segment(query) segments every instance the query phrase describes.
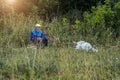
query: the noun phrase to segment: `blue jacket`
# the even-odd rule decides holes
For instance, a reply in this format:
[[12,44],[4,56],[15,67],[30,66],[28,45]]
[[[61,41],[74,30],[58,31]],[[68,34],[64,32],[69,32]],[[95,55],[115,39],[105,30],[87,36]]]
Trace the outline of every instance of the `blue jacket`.
[[42,38],[44,40],[48,39],[46,37],[41,30],[37,31],[34,29],[33,29],[30,34],[30,41],[32,41],[36,38]]

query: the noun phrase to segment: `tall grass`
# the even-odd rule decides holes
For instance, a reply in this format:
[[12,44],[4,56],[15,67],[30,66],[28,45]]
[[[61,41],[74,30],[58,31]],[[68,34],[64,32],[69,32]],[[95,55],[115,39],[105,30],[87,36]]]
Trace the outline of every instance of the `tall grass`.
[[[118,47],[114,48],[101,47],[101,45],[97,44],[97,39],[95,39],[93,35],[91,36],[86,36],[82,35],[82,31],[84,32],[84,24],[78,20],[75,24],[71,25],[67,24],[66,18],[61,21],[57,20],[52,23],[44,22],[40,20],[39,21],[39,16],[33,15],[26,16],[23,14],[18,14],[20,15],[14,14],[7,14],[9,15],[4,15],[2,18],[4,28],[1,30],[0,35],[0,80],[111,80],[109,79],[115,80],[119,80],[120,72],[120,53],[119,55],[120,50]],[[29,33],[36,23],[39,23],[43,25],[42,29],[43,31],[45,26],[49,27],[48,34],[52,36],[53,35],[58,36],[60,40],[59,44],[56,43],[59,47],[50,45],[46,48],[38,50],[30,48],[26,48],[26,47],[29,43]],[[97,53],[88,53],[84,51],[75,51],[73,47],[70,43],[73,41],[82,40],[80,39],[88,41],[97,46],[98,46],[99,52]],[[120,43],[118,40],[116,43],[113,43],[115,45],[119,45]],[[52,41],[48,43],[52,45]],[[101,42],[104,41],[101,37]],[[112,43],[108,43],[107,45],[109,45]],[[105,44],[105,42],[102,43]]]
[[[34,27],[36,23],[40,23],[42,26],[42,31],[44,31],[45,27],[49,27],[49,31],[48,29],[47,34],[49,34],[49,36],[55,36],[59,38],[59,41],[55,43],[58,46],[68,46],[72,41],[85,40],[92,43],[93,44],[103,44],[104,46],[105,42],[107,45],[113,43],[111,44],[115,44],[115,39],[113,39],[111,34],[112,34],[109,30],[107,31],[104,30],[102,33],[100,32],[99,31],[99,28],[97,32],[93,30],[90,24],[89,23],[90,19],[86,24],[86,22],[82,22],[79,20],[77,18],[74,24],[70,24],[68,23],[69,21],[67,18],[59,19],[54,20],[52,23],[46,22],[48,21],[44,22],[38,18],[40,17],[36,15],[32,15],[32,14],[27,16],[21,13],[22,14],[10,14],[12,13],[5,15],[2,16],[0,26],[4,28],[1,28],[0,37],[1,46],[5,46],[5,45],[9,46],[11,45],[16,47],[16,46],[20,47],[21,46],[25,46],[29,44],[29,38],[30,32]],[[102,24],[97,26],[100,27],[104,25]],[[116,41],[116,45],[118,43],[117,39]],[[54,43],[54,40],[50,42]],[[87,15],[88,14],[84,15],[87,16]],[[99,32],[99,35],[98,34]],[[119,41],[119,38],[118,39]]]
[[87,79],[92,80],[119,80],[120,72],[120,53],[119,55],[120,49],[118,48],[117,48],[113,50],[109,49],[109,50],[104,49],[104,47],[99,47],[99,52],[97,53],[88,53],[84,51],[76,51],[72,48],[54,48],[50,47],[44,49],[36,50],[29,48],[6,48],[4,51],[1,47],[0,52],[1,50],[0,55],[0,79],[3,80],[8,80],[6,79],[15,80],[89,80]]
[[21,44],[23,43],[28,44],[29,40],[29,35],[32,28],[34,27],[35,23],[37,23],[39,21],[37,16],[29,16],[27,17],[23,14],[22,13],[18,15],[19,14],[13,14],[9,13],[11,14],[5,15],[2,17],[3,21],[4,30],[3,28],[0,33],[1,39],[0,39],[2,43],[2,46],[4,46],[8,43],[7,47],[9,45],[23,46],[25,44]]

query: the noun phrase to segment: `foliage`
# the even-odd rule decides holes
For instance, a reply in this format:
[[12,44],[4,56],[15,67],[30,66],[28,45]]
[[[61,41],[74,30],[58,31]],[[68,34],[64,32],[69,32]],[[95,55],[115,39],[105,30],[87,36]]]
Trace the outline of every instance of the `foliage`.
[[[120,56],[119,52],[120,52],[119,46],[120,42],[120,1],[114,0],[102,0],[103,2],[96,0],[91,0],[87,1],[83,0],[70,0],[68,3],[68,0],[20,0],[16,1],[14,5],[9,4],[4,0],[0,0],[0,80],[89,80],[87,79],[94,80],[108,80],[106,79],[119,80],[120,78],[120,62],[119,60]],[[41,28],[43,32],[47,27],[48,29],[46,33],[53,39],[49,40],[49,46],[46,48],[38,50],[30,48],[26,48],[29,44],[29,38],[30,32],[34,27],[37,22],[43,26]],[[89,42],[94,45],[98,46],[99,53],[94,53],[90,52],[88,53],[84,51],[79,52],[74,50],[72,41],[84,40]]]
[[120,71],[119,73],[120,62],[119,60],[120,56],[119,52],[120,50],[119,48],[111,49],[109,48],[99,47],[99,52],[95,54],[93,53],[88,53],[84,51],[78,52],[80,51],[75,51],[74,49],[70,48],[58,48],[56,49],[52,47],[47,48],[38,50],[36,50],[29,48],[24,48],[26,47],[20,48],[13,48],[11,45],[11,47],[3,49],[4,48],[0,48],[0,75],[1,75],[0,79],[7,79],[11,80],[16,79],[22,80],[20,79],[27,80],[33,80],[31,79],[38,80],[44,80],[42,79],[49,80],[64,80],[68,79],[73,80],[85,79],[83,80],[91,79],[89,80],[97,79],[99,80],[104,79],[108,79],[119,80],[119,79]]
[[1,46],[7,46],[11,45],[22,46],[26,46],[24,45],[29,43],[29,34],[31,30],[34,26],[39,20],[38,20],[37,16],[30,15],[32,16],[27,17],[23,14],[22,13],[18,15],[16,14],[10,14],[12,13],[5,15],[1,18],[3,21],[4,29],[2,29],[0,33],[1,39],[0,38],[1,44]]
[[[103,42],[107,40],[108,40],[107,42],[112,42],[112,39],[116,37],[117,38],[119,34],[118,30],[119,31],[120,31],[119,26],[120,26],[118,21],[120,20],[114,18],[120,17],[118,16],[120,15],[116,15],[117,10],[112,10],[111,6],[107,3],[109,3],[109,0],[107,0],[105,5],[99,5],[95,8],[96,7],[92,7],[91,13],[89,12],[84,12],[83,17],[84,15],[84,29],[83,33],[86,37],[86,34],[89,36],[93,35],[94,36],[94,40],[95,39],[99,42],[105,43]],[[103,41],[101,40],[105,40]]]

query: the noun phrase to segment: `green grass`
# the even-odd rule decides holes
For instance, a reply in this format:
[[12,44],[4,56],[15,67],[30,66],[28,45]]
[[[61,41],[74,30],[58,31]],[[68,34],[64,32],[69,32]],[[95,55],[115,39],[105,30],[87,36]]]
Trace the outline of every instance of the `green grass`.
[[[119,46],[120,42],[120,38],[115,39],[109,38],[105,38],[107,37],[103,35],[106,33],[104,30],[101,37],[89,34],[87,37],[82,34],[87,28],[84,29],[85,26],[83,24],[79,25],[79,29],[75,28],[75,25],[71,25],[71,28],[68,28],[67,22],[65,26],[61,21],[56,21],[53,23],[45,22],[41,22],[37,16],[32,16],[26,17],[26,16],[22,14],[16,15],[18,14],[14,15],[8,14],[10,15],[5,15],[3,18],[4,25],[3,26],[3,30],[1,30],[0,35],[0,80],[119,80],[120,78],[120,48],[116,47],[112,48],[108,48],[107,46]],[[51,41],[49,40],[50,47],[49,47],[42,49],[37,50],[29,48],[25,48],[25,46],[29,44],[29,36],[30,32],[36,23],[38,23],[42,24],[42,30],[47,26],[51,28],[47,31],[50,36],[55,36],[59,37],[60,41],[58,42]],[[73,46],[72,48],[72,44],[69,44],[73,41],[77,41],[79,40],[84,40],[91,43],[93,45],[97,46],[99,51],[98,53],[94,53],[90,52],[88,53],[85,51],[75,51]],[[103,48],[102,46],[98,45],[103,45]]]
[[49,47],[42,49],[36,50],[29,48],[9,48],[11,47],[3,49],[2,47],[0,50],[0,80],[119,80],[120,78],[120,48],[110,49],[102,47],[99,47],[99,51],[98,53],[94,53],[90,52],[88,53],[85,51],[79,51],[73,50],[75,49],[71,47],[65,48],[57,48]]

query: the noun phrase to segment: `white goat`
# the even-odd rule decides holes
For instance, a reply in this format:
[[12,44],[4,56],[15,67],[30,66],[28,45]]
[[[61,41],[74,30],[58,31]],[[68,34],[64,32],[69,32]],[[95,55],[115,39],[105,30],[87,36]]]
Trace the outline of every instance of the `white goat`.
[[98,50],[92,47],[93,46],[89,43],[84,41],[77,41],[79,42],[74,42],[72,43],[76,44],[76,48],[74,49],[79,50],[86,50],[87,52],[91,51],[96,52],[98,52]]

